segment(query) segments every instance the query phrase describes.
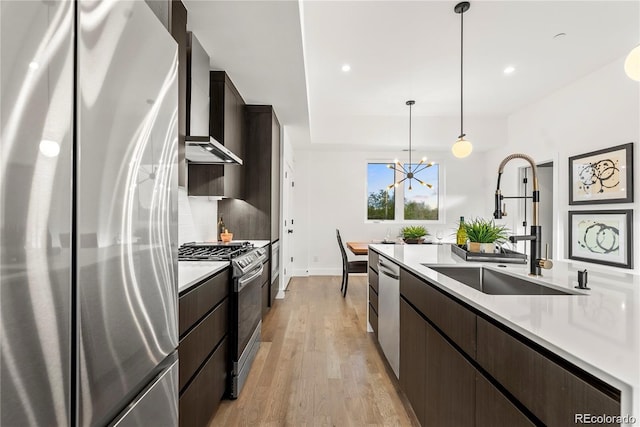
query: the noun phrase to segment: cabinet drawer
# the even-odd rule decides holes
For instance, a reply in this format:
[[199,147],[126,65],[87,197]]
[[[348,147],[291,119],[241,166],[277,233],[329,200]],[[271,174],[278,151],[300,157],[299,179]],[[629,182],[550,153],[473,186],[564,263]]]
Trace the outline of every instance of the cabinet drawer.
[[433,286],[403,269],[400,270],[400,293],[426,317],[432,322],[446,335],[452,340],[466,353],[474,359],[476,354],[476,315],[468,309],[433,287]]
[[378,253],[372,250],[369,250],[368,255],[368,259],[369,267],[373,269],[377,274],[378,272],[378,263],[379,257]]
[[179,423],[180,427],[203,427],[208,425],[210,420],[217,409],[226,387],[227,377],[228,339],[226,336],[220,345],[207,361],[202,370],[199,372],[194,380],[181,395],[179,399]]
[[399,379],[400,385],[411,405],[421,425],[425,426],[425,410],[426,400],[425,396],[427,383],[426,373],[427,365],[427,323],[404,299],[400,297],[400,375]]
[[425,426],[473,426],[475,417],[475,380],[476,370],[461,353],[460,353],[431,326],[426,324],[426,379],[424,412]]
[[369,317],[369,322],[377,338],[378,334],[378,316],[376,312],[372,307],[371,305],[368,305]]
[[377,292],[375,293],[379,292],[379,277],[378,273],[370,268],[369,267],[368,274],[368,282],[371,287]]
[[476,427],[492,427],[499,426],[522,427],[533,427],[535,424],[531,421],[486,379],[478,371],[476,374]]
[[190,379],[206,358],[226,334],[228,330],[229,308],[229,298],[226,298],[220,305],[208,315],[180,341],[179,348],[179,389],[181,390]]
[[564,426],[574,424],[574,414],[620,415],[620,393],[597,379],[592,377],[565,361],[554,361],[514,336],[482,318],[478,318],[478,343],[477,360],[480,365],[538,418],[547,426]]
[[200,319],[228,295],[230,286],[228,269],[225,269],[203,283],[189,290],[179,298],[179,333],[181,337],[189,329]]
[[369,287],[369,303],[373,308],[377,313],[378,311],[378,295],[376,291],[371,287]]

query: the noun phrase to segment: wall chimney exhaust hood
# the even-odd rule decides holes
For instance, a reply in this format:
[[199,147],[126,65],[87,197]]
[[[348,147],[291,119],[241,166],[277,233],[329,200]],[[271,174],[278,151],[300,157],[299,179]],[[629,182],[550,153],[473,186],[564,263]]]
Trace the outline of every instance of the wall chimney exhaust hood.
[[193,163],[214,164],[231,164],[242,165],[243,161],[236,155],[213,138],[214,137],[203,136],[185,136],[185,154],[186,160]]

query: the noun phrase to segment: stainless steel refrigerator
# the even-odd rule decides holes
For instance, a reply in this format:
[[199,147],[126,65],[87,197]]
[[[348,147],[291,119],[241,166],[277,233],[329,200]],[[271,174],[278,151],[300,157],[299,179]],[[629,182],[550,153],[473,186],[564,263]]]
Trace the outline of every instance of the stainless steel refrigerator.
[[0,1],[0,276],[0,426],[178,425],[177,351],[177,104],[177,45],[144,1],[4,1]]

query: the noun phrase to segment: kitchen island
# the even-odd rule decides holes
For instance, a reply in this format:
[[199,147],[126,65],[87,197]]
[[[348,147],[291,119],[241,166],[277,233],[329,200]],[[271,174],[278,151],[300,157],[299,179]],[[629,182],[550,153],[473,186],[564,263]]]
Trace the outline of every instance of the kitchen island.
[[[493,328],[511,332],[549,359],[575,367],[582,378],[592,376],[603,383],[602,387],[619,400],[619,414],[632,416],[640,420],[640,352],[639,348],[640,322],[638,315],[640,307],[640,277],[619,271],[608,271],[581,263],[556,262],[554,268],[543,272],[544,277],[532,280],[575,295],[489,295],[476,290],[431,269],[429,265],[481,266],[527,278],[528,265],[507,265],[500,267],[494,263],[469,263],[452,254],[449,245],[370,245],[370,263],[378,257],[383,257],[400,266],[401,318],[402,323],[403,300],[439,331],[446,332],[446,323],[438,324],[419,310],[420,301],[407,301],[402,291],[410,292],[407,281],[414,287],[434,289],[436,294],[456,303],[451,312],[462,308],[454,323],[463,323],[467,312],[474,316],[469,322],[473,335],[466,341],[456,339],[456,331],[445,338],[481,371],[493,369],[491,363],[509,362],[500,359],[502,348],[481,350],[481,341],[492,333]],[[585,268],[589,269],[589,291],[577,290],[577,270]],[[370,265],[370,289],[376,308],[381,306],[377,293],[377,271]],[[370,324],[377,331],[377,312],[370,310]],[[402,356],[403,344],[400,337],[400,381],[403,385]],[[486,366],[479,360],[488,353]],[[532,415],[526,407],[518,407],[528,415]],[[540,415],[533,415],[532,419],[540,421]],[[494,344],[505,344],[498,339]],[[475,400],[476,407],[483,402]]]

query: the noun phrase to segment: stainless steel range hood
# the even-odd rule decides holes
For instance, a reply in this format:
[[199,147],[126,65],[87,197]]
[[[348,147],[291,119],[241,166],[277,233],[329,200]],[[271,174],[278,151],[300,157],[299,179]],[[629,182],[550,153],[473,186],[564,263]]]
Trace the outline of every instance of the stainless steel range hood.
[[185,153],[186,160],[193,163],[218,164],[233,164],[242,165],[244,161],[212,137],[206,136],[185,136],[185,143],[186,146]]

